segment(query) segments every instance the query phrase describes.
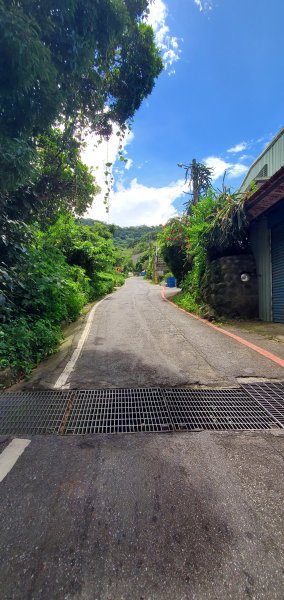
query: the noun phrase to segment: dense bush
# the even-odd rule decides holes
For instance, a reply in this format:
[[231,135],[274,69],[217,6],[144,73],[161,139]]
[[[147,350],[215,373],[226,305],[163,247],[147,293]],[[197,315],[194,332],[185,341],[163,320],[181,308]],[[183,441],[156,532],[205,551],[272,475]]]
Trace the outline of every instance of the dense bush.
[[249,251],[248,226],[244,208],[245,197],[237,194],[233,194],[225,187],[222,193],[216,192],[212,189],[208,191],[206,197],[202,198],[196,205],[192,205],[190,217],[186,215],[172,219],[167,223],[159,237],[160,249],[165,260],[181,285],[183,293],[176,297],[175,302],[179,304],[188,310],[196,312],[204,312],[202,308],[204,301],[204,291],[206,284],[206,274],[210,260],[223,256],[243,253]]
[[[77,317],[85,303],[110,291],[123,280],[115,274],[116,258],[109,228],[96,222],[94,227],[79,227],[70,215],[83,216],[99,189],[90,170],[81,162],[81,152],[86,131],[108,140],[114,127],[119,129],[120,142],[136,110],[152,90],[156,79],[163,68],[162,59],[154,40],[154,30],[144,20],[151,3],[147,0],[95,0],[62,0],[57,4],[30,0],[26,2],[0,2],[0,92],[1,100],[0,123],[0,314],[0,364],[25,371],[57,346],[59,338],[58,325]],[[107,163],[106,182],[108,196],[110,191],[109,163]],[[69,216],[61,214],[68,210]]]
[[212,218],[217,206],[215,195],[209,192],[208,196],[200,200],[196,205],[192,206],[190,221],[190,225],[187,233],[188,241],[187,251],[191,260],[191,267],[184,279],[182,285],[182,290],[191,294],[193,303],[201,302],[202,296],[202,289],[203,277],[206,270],[208,259],[207,252],[208,236],[210,231]]
[[107,226],[101,224],[91,227],[79,225],[68,213],[60,216],[56,223],[43,232],[33,226],[29,228],[29,241],[16,266],[8,271],[2,268],[0,272],[0,301],[1,309],[0,346],[0,368],[11,367],[17,372],[26,373],[44,357],[50,354],[57,348],[61,338],[60,324],[76,320],[85,304],[112,291],[115,286],[121,285],[124,281],[124,275],[115,272],[116,255],[113,245],[112,236]]
[[190,223],[190,217],[186,215],[182,215],[181,217],[176,217],[169,220],[163,228],[162,232],[158,235],[159,249],[166,263],[175,277],[179,286],[190,267],[189,242],[188,233]]
[[49,355],[56,350],[62,337],[60,327],[53,325],[48,320],[40,319],[37,321],[33,321],[26,317],[21,316],[11,322],[2,324],[0,328],[0,370],[9,367],[18,375],[29,373],[34,365],[35,365],[43,358]]

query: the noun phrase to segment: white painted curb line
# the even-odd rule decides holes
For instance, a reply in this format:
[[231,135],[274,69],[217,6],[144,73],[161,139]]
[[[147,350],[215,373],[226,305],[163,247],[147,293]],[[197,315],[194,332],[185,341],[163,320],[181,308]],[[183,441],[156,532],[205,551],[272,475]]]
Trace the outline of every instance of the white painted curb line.
[[31,440],[14,438],[11,442],[3,451],[0,456],[0,483],[2,481],[13,467],[27,446],[29,445]]
[[77,361],[79,357],[86,339],[90,331],[94,314],[97,309],[104,300],[111,296],[109,295],[104,298],[94,305],[89,314],[85,327],[78,343],[77,347],[74,351],[70,359],[67,363],[63,371],[56,381],[54,385],[54,389],[58,389],[64,387],[69,387],[65,385],[67,381],[75,367]]

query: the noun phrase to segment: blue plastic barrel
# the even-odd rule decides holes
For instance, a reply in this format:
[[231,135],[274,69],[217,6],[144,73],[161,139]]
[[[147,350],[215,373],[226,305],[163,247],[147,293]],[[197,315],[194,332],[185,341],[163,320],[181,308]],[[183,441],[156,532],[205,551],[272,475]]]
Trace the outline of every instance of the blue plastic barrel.
[[167,280],[167,286],[171,288],[176,287],[176,279],[173,277],[168,277]]

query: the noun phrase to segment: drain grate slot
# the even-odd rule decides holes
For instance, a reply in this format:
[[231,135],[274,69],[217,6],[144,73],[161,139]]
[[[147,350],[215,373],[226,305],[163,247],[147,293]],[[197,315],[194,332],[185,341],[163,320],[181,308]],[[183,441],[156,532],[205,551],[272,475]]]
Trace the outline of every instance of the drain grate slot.
[[160,389],[109,389],[107,390],[88,390],[78,391],[71,415],[67,422],[65,430],[66,434],[123,433],[148,432],[164,432],[173,430],[172,424]]
[[284,384],[280,383],[262,383],[260,384],[256,383],[254,384],[243,384],[242,387],[249,395],[274,417],[276,421],[284,427]]
[[284,427],[284,385],[278,384],[268,385],[246,385],[241,388],[222,390],[164,389],[154,388],[120,389],[59,390],[7,393],[0,395],[0,434],[20,435],[25,434],[42,434],[55,433],[63,435],[150,432],[163,432],[193,430],[258,430]]
[[244,430],[267,429],[273,428],[277,425],[273,416],[268,414],[264,409],[242,390],[238,389],[222,390],[198,390],[172,389],[174,390],[164,390],[166,402],[175,430]]
[[0,434],[19,434],[35,434],[58,433],[61,422],[71,393],[57,390],[45,391],[7,393],[0,396]]

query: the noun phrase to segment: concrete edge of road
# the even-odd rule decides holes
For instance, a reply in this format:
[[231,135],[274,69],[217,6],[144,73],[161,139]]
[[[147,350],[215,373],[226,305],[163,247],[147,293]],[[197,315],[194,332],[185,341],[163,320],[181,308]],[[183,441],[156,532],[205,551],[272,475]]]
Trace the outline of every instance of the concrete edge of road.
[[89,334],[93,319],[95,313],[98,307],[104,302],[106,298],[110,297],[110,294],[109,294],[94,304],[89,313],[82,333],[79,339],[78,343],[66,365],[54,384],[54,389],[58,389],[63,388],[66,384],[69,378],[75,367],[77,361],[81,353],[84,344]]
[[[39,383],[39,388],[41,376],[46,372],[50,370],[51,366],[53,371],[58,370],[62,373],[77,349],[82,336],[82,328],[84,333],[90,315],[95,307],[112,294],[109,294],[100,300],[87,304],[82,313],[75,321],[69,324],[66,328],[67,336],[65,333],[62,341],[57,351],[46,359],[44,359],[34,368],[30,378],[22,378],[17,381],[12,382],[7,380],[7,382],[4,388],[0,390],[0,394],[9,391],[22,391],[24,385],[28,384],[27,389],[34,389],[29,387],[29,383]],[[47,389],[54,389],[53,385],[47,387]]]
[[227,336],[233,339],[239,343],[256,352],[262,356],[272,361],[283,368],[284,368],[284,359],[283,359],[259,346],[248,341],[241,337],[213,324],[205,319],[198,316],[197,315],[186,310],[174,303],[171,299],[166,297],[165,289],[166,288],[162,287],[161,292],[161,296],[164,301],[171,303],[174,307],[207,326],[217,331],[222,334]]

